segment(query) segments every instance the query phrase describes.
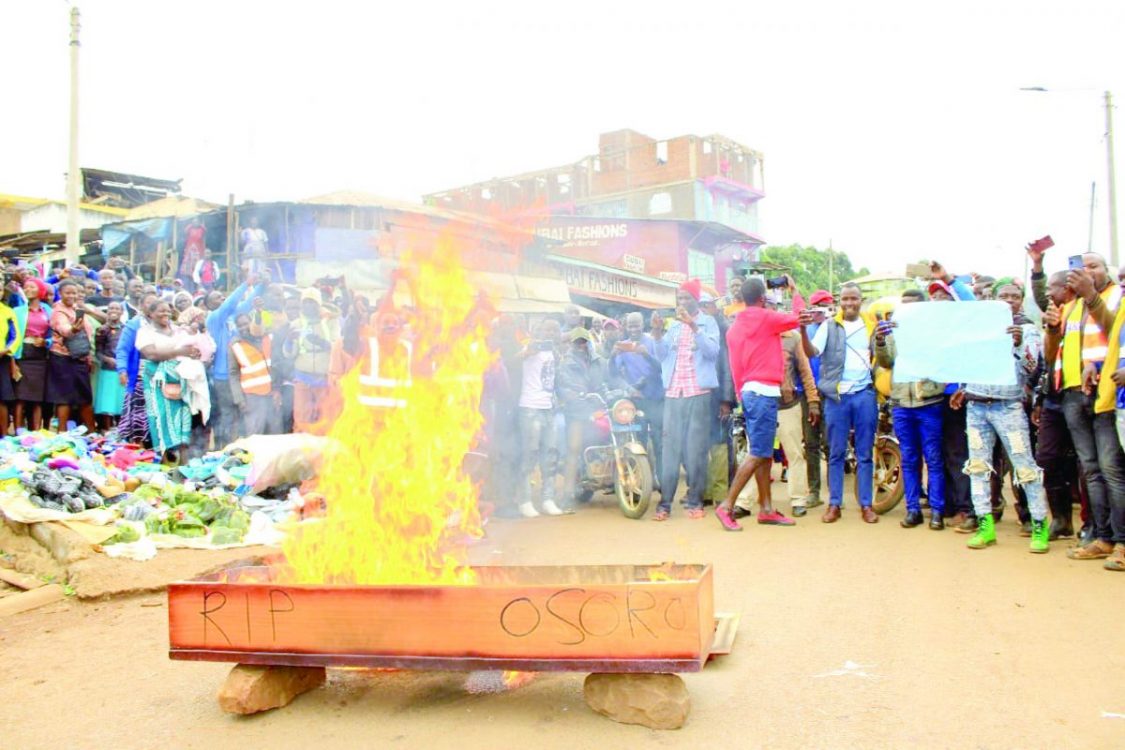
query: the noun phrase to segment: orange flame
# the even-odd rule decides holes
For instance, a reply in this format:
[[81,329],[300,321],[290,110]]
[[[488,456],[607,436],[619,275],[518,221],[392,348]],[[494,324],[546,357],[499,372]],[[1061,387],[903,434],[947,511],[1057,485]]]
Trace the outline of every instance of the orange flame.
[[509,690],[518,688],[530,683],[536,678],[537,673],[533,672],[509,671],[504,671],[502,675],[502,680],[505,688]]
[[[485,342],[491,309],[467,279],[456,245],[442,237],[430,250],[403,253],[396,277],[410,287],[412,306],[403,331],[389,335],[379,327],[396,292],[392,287],[364,339],[381,355],[377,358],[369,351],[337,384],[344,406],[327,432],[333,446],[325,457],[314,489],[326,498],[325,516],[296,526],[283,545],[287,564],[283,576],[291,582],[372,585],[420,583],[472,584],[476,577],[468,566],[464,540],[482,536],[476,488],[461,466],[481,427],[479,405],[483,377],[493,358]],[[372,406],[372,387],[380,388],[380,406]],[[401,363],[389,376],[385,368],[394,360]]]

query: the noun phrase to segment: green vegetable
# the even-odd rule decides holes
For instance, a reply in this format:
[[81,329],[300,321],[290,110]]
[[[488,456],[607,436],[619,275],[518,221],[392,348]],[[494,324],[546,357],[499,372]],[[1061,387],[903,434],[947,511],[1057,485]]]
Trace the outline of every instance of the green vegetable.
[[117,531],[115,535],[104,544],[128,543],[135,542],[139,540],[141,536],[138,530],[132,525],[128,523],[121,523],[117,525]]

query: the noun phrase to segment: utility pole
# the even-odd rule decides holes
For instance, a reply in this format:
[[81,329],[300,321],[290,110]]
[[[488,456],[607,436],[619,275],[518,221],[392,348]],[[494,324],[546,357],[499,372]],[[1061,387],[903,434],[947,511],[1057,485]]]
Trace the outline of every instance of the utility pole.
[[831,238],[830,238],[828,247],[829,263],[829,282],[828,291],[835,296],[834,271],[834,255]]
[[1096,191],[1096,181],[1092,181],[1091,186],[1090,208],[1089,215],[1088,240],[1087,253],[1092,253],[1092,237],[1093,233],[1095,209]]
[[1117,214],[1114,150],[1113,146],[1112,97],[1111,92],[1107,90],[1104,94],[1105,103],[1106,135],[1108,178],[1108,192],[1110,231],[1110,256],[1113,269],[1117,269],[1119,264],[1118,251]]
[[70,95],[69,155],[67,179],[67,226],[65,255],[68,263],[76,262],[81,254],[79,218],[80,186],[81,179],[78,152],[79,114],[79,46],[80,15],[78,7],[72,7],[70,14]]

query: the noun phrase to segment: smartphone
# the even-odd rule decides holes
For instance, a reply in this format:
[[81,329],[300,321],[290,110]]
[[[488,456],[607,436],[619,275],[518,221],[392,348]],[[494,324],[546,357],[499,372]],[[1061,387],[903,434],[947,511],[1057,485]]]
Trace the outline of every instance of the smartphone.
[[1054,246],[1053,239],[1048,235],[1035,241],[1030,244],[1031,249],[1038,251],[1044,251]]
[[538,341],[533,343],[533,349],[540,351],[552,351],[554,347],[553,343],[550,341]]
[[784,275],[779,277],[771,278],[766,280],[767,288],[772,289],[784,288],[788,286],[788,279]]
[[1081,255],[1068,256],[1068,270],[1082,270],[1084,266],[1083,260]]
[[826,320],[828,312],[827,308],[819,307],[812,307],[808,310],[812,313],[815,323],[822,323]]

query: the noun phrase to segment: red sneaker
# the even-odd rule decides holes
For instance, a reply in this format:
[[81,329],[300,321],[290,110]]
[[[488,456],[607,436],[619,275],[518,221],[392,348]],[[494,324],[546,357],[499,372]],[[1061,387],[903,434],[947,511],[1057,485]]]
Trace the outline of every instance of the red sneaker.
[[783,515],[781,512],[775,510],[769,513],[759,512],[757,519],[757,523],[765,525],[794,526],[796,521]]
[[718,519],[726,531],[738,532],[743,530],[742,526],[736,521],[733,518],[728,510],[720,506],[716,509],[715,514]]

